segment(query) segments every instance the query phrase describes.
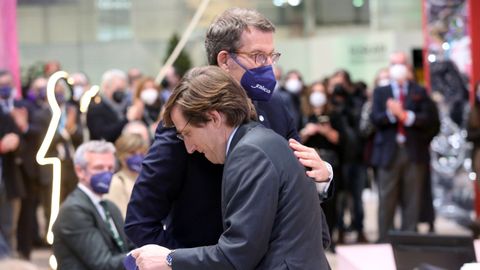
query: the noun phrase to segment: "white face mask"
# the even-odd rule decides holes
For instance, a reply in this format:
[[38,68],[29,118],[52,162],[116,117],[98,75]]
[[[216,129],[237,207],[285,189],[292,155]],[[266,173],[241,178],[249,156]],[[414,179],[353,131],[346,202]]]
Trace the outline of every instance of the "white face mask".
[[288,79],[285,84],[285,89],[289,92],[293,94],[298,94],[302,89],[302,83],[300,80],[296,79]]
[[390,80],[385,78],[386,79],[382,79],[377,82],[377,86],[381,87],[386,86],[390,84]]
[[82,96],[84,91],[84,87],[79,85],[75,85],[73,88],[73,99],[76,100],[80,100],[81,96]]
[[310,104],[314,107],[320,107],[326,104],[327,103],[327,99],[325,94],[321,92],[314,92],[310,95],[309,100]]
[[402,82],[407,80],[408,76],[408,69],[406,65],[400,64],[395,64],[391,66],[390,65],[389,71],[391,79],[398,82]]
[[157,90],[153,88],[149,88],[144,90],[140,93],[140,99],[147,105],[152,105],[157,101],[158,97],[159,94]]

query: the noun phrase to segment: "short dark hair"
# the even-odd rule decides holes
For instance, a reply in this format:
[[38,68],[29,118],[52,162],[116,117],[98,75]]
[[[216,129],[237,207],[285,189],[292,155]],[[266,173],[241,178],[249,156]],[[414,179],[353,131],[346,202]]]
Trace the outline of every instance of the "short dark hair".
[[241,46],[240,42],[241,36],[244,31],[249,31],[249,27],[253,27],[264,32],[275,32],[275,25],[263,15],[254,9],[238,8],[232,8],[226,10],[215,19],[209,27],[206,34],[205,45],[208,61],[210,65],[218,65],[217,60],[218,54],[223,50],[230,52],[234,52]]
[[199,127],[210,121],[207,112],[215,110],[225,115],[226,119],[226,124],[231,127],[238,126],[251,120],[256,120],[256,111],[251,101],[247,96],[245,91],[236,80],[223,70],[216,66],[206,66],[194,68],[187,72],[178,85],[173,91],[165,106],[163,117],[164,125],[168,127],[174,126],[173,122],[171,118],[171,113],[175,105],[179,106],[184,117],[193,126]]

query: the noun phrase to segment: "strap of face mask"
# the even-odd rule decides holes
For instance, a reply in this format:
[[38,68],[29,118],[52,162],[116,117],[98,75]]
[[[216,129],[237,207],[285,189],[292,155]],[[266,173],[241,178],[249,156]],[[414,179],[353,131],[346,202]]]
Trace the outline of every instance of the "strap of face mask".
[[229,56],[241,67],[247,72],[250,70],[248,69],[244,66],[244,65],[239,62],[235,54],[233,53],[229,53]]

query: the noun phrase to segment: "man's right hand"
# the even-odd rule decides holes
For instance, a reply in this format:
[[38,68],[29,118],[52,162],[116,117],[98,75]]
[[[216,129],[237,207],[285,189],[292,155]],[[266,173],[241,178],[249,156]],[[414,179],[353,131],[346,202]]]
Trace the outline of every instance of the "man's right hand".
[[167,255],[172,251],[161,246],[150,244],[136,249],[131,252],[131,254],[135,259],[137,266],[139,270],[171,270],[171,267],[167,264],[166,259]]
[[7,133],[0,141],[0,148],[3,154],[4,153],[8,153],[14,151],[18,148],[20,139],[18,135],[14,133]]

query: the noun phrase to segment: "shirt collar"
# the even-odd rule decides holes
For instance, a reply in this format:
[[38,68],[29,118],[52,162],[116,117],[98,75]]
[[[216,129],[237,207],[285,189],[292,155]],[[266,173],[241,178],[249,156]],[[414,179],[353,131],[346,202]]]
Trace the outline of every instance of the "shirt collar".
[[78,183],[78,187],[86,194],[95,205],[99,204],[101,200],[101,197],[100,197],[94,193],[86,186],[82,183]]
[[231,142],[235,134],[239,127],[238,126],[234,128],[228,139],[227,144],[226,150],[226,154],[227,156],[230,146]]

